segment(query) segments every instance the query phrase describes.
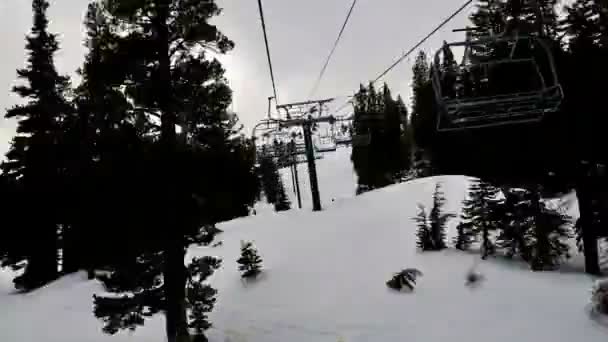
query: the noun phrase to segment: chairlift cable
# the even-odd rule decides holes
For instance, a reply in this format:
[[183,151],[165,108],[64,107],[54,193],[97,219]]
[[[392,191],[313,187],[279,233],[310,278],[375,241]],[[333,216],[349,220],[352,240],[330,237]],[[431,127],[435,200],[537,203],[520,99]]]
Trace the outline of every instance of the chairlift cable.
[[345,30],[355,7],[357,3],[357,0],[353,0],[352,4],[348,12],[345,20],[342,26],[331,50],[312,89],[309,95],[309,99],[316,93],[329,64],[331,59],[337,48]]
[[[418,48],[442,28],[475,1],[473,0],[467,0],[464,4],[448,17],[442,21],[439,25],[428,34],[410,49],[389,67],[373,80],[372,83],[376,83],[385,76],[404,60],[407,58]],[[347,101],[344,105],[340,106],[337,111],[344,109],[348,105],[353,103],[353,99]]]
[[454,18],[469,6],[475,0],[467,0],[464,4],[451,15],[445,19],[433,30],[404,54],[388,68],[384,71],[377,77],[376,77],[372,83],[376,83],[398,65],[437,32],[447,24]]
[[269,45],[266,27],[264,13],[263,11],[262,0],[258,0],[259,10],[264,38],[265,43],[266,51],[269,67],[275,101],[278,103],[277,91],[275,79],[273,69],[272,62]]

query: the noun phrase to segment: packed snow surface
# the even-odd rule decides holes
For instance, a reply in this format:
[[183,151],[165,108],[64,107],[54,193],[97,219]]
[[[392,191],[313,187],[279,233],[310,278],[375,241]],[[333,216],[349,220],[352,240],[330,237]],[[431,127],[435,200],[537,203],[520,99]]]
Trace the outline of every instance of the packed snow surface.
[[[463,177],[438,177],[413,181],[354,197],[354,181],[347,148],[318,161],[324,212],[312,213],[307,207],[280,214],[262,210],[255,216],[235,220],[221,225],[224,232],[217,238],[224,242],[219,248],[203,247],[191,249],[189,257],[197,255],[215,255],[223,257],[223,267],[210,279],[219,292],[216,308],[211,317],[214,327],[208,334],[212,342],[355,342],[372,341],[385,342],[408,341],[424,342],[447,341],[485,342],[520,341],[543,342],[569,341],[604,342],[608,340],[608,328],[589,317],[590,290],[594,281],[572,266],[561,272],[532,273],[525,264],[498,258],[480,262],[478,255],[449,249],[445,251],[421,253],[416,250],[414,217],[418,203],[429,205],[436,182],[441,182],[448,201],[445,210],[458,214],[468,181]],[[0,341],[23,342],[47,342],[164,341],[164,319],[159,315],[137,331],[108,336],[101,333],[101,323],[92,316],[92,295],[102,290],[96,281],[86,281],[83,274],[68,276],[36,292],[25,295],[12,294],[9,275],[0,273]],[[243,282],[236,267],[241,239],[253,241],[263,259],[264,273],[255,281]],[[389,290],[385,284],[393,273],[405,268],[416,268],[424,272],[412,294]],[[466,276],[474,265],[485,280],[475,287],[465,286]],[[304,165],[300,177],[307,176]]]

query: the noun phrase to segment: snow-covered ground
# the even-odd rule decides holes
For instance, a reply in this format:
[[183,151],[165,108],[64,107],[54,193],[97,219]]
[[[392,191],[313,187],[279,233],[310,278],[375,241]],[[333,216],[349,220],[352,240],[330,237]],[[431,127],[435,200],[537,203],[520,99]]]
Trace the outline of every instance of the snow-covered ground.
[[[305,197],[305,209],[278,214],[267,212],[221,224],[223,246],[191,249],[190,255],[217,255],[224,259],[223,266],[211,279],[220,292],[216,308],[211,317],[214,327],[209,333],[211,342],[356,342],[371,341],[388,342],[403,341],[432,342],[436,341],[499,342],[525,341],[538,342],[574,341],[603,342],[608,340],[608,328],[589,318],[588,309],[592,279],[579,272],[557,272],[533,273],[523,264],[496,259],[480,262],[477,255],[448,250],[437,253],[418,253],[415,246],[415,227],[411,219],[415,215],[417,203],[430,204],[435,182],[442,181],[447,198],[446,210],[457,214],[467,186],[465,177],[436,177],[393,186],[354,198],[354,181],[347,150],[339,150],[318,162],[324,212],[310,213],[309,197]],[[0,276],[0,341],[23,342],[43,341],[47,342],[164,341],[162,317],[154,318],[134,333],[122,333],[112,337],[101,334],[101,324],[92,315],[92,296],[101,286],[79,274],[64,278],[34,293],[26,295],[10,294],[9,278]],[[239,276],[237,265],[241,240],[253,240],[263,259],[264,272],[258,281],[244,283]],[[385,284],[394,272],[410,267],[418,268],[424,273],[413,293],[399,293],[389,290]],[[475,262],[486,279],[478,288],[465,287],[465,275]],[[301,180],[307,180],[302,165]]]

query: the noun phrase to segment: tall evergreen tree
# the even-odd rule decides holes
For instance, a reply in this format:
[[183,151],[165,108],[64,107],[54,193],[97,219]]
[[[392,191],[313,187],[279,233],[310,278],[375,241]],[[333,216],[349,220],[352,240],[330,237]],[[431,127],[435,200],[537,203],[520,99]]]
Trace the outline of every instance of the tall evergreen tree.
[[[225,195],[231,193],[228,177],[237,174],[233,172],[223,174],[218,170],[230,170],[234,166],[244,167],[244,174],[252,172],[253,165],[238,159],[244,151],[250,151],[247,141],[230,133],[235,122],[226,110],[231,100],[231,94],[223,76],[224,71],[218,61],[207,59],[207,50],[223,53],[231,49],[234,44],[208,21],[222,12],[214,1],[182,0],[106,0],[105,5],[112,31],[118,33],[111,56],[113,60],[123,60],[120,64],[114,64],[114,72],[123,78],[117,83],[135,106],[132,120],[127,121],[135,132],[143,132],[137,139],[141,148],[137,153],[137,168],[148,169],[143,174],[161,186],[152,193],[149,183],[138,181],[142,188],[136,216],[129,212],[129,217],[137,218],[126,232],[130,247],[113,267],[115,271],[106,284],[119,283],[109,289],[132,292],[133,296],[122,298],[96,297],[96,315],[103,318],[120,317],[118,328],[129,328],[130,317],[141,317],[135,324],[143,324],[143,317],[133,310],[144,308],[152,314],[162,309],[166,316],[167,338],[169,342],[189,341],[189,327],[204,330],[204,325],[188,319],[187,310],[196,317],[202,316],[195,309],[209,304],[195,302],[209,298],[209,290],[190,298],[192,279],[204,279],[197,273],[201,268],[186,268],[184,264],[185,251],[190,244],[208,241],[203,227],[211,226],[216,218],[208,214],[221,207],[248,209],[240,205],[245,200],[241,194],[237,198]],[[144,233],[142,216],[148,217],[151,212],[159,215],[146,221],[146,240],[135,237]],[[155,117],[160,117],[160,129],[156,128]],[[182,128],[181,135],[177,134],[176,127],[178,123]]]
[[356,134],[362,141],[354,144],[351,158],[355,170],[358,176],[359,193],[369,190],[386,186],[400,180],[405,172],[409,167],[409,147],[407,137],[407,109],[399,96],[396,101],[392,95],[389,87],[385,84],[381,92],[377,92],[372,83],[367,87],[361,85],[360,90],[355,97],[354,129]]
[[418,207],[418,211],[416,217],[413,218],[417,225],[417,230],[416,234],[417,238],[417,248],[422,251],[427,251],[434,250],[434,242],[431,235],[429,222],[426,209],[424,206],[419,204]]
[[580,215],[579,224],[585,243],[585,261],[587,272],[596,274],[600,272],[597,254],[597,227],[594,222],[595,211],[593,203],[605,201],[600,184],[604,183],[605,176],[598,176],[594,169],[597,164],[606,164],[606,136],[603,129],[608,122],[603,101],[603,85],[608,75],[608,69],[605,62],[608,55],[607,9],[608,4],[601,0],[580,0],[569,2],[565,7],[565,13],[560,26],[566,44],[568,55],[560,70],[565,96],[563,110],[567,117],[562,129],[573,137],[570,148],[578,159],[576,171],[580,176],[577,180],[576,189]]
[[445,213],[444,208],[446,200],[441,187],[441,183],[437,182],[433,195],[433,206],[429,215],[429,222],[431,238],[434,242],[434,246],[435,250],[441,250],[446,248],[446,233],[448,220],[454,216],[453,214]]
[[538,191],[529,190],[524,193],[522,199],[518,204],[520,208],[516,212],[514,219],[518,223],[514,226],[519,229],[517,240],[518,244],[518,248],[523,259],[529,262],[532,269],[537,271],[550,270],[557,268],[562,260],[569,257],[569,247],[566,240],[572,237],[571,220],[567,215],[561,213],[556,209],[548,207],[546,203],[542,200]]
[[483,0],[478,2],[476,10],[469,18],[478,29],[474,35],[481,35],[498,34],[506,32],[511,34],[516,27],[520,33],[531,34],[536,34],[541,31],[543,35],[552,39],[556,37],[557,33],[557,0],[537,0],[533,1],[521,0]]
[[539,205],[538,212],[536,216],[533,229],[528,231],[529,237],[531,241],[530,248],[531,259],[530,263],[533,270],[552,270],[559,266],[560,262],[564,259],[570,257],[569,253],[569,246],[565,241],[571,237],[570,221],[568,216],[560,213],[556,210],[548,208],[542,201]]
[[[89,4],[84,23],[86,34],[84,45],[87,50],[84,64],[79,71],[82,82],[75,90],[73,102],[77,112],[66,120],[66,125],[62,147],[66,161],[63,175],[65,192],[68,198],[64,215],[62,238],[63,243],[62,258],[63,271],[67,273],[76,271],[81,268],[92,270],[94,262],[101,250],[102,243],[100,238],[106,225],[95,211],[107,206],[113,199],[105,193],[117,193],[108,189],[113,172],[121,169],[120,162],[107,160],[110,155],[116,157],[119,153],[116,149],[102,153],[109,145],[109,141],[116,140],[110,132],[124,129],[122,120],[127,114],[130,107],[124,96],[119,89],[113,89],[111,83],[114,72],[107,60],[113,41],[108,22],[99,3],[93,2]],[[114,210],[100,210],[107,213]]]
[[520,189],[508,189],[505,193],[505,200],[497,209],[497,215],[500,225],[498,226],[499,232],[496,238],[496,248],[503,251],[506,256],[510,258],[518,254],[524,261],[530,261],[530,251],[529,249],[530,243],[527,239],[526,233],[533,217],[527,196],[527,192]]
[[290,206],[289,198],[287,196],[281,175],[277,165],[271,156],[263,156],[260,161],[260,167],[261,181],[268,204],[273,204],[277,212],[289,210]]
[[427,217],[427,215],[425,207],[421,205],[418,206],[418,213],[414,220],[417,224],[418,227],[417,232],[417,245],[420,250],[427,251],[431,250],[436,251],[441,250],[446,248],[446,233],[448,220],[454,216],[453,214],[445,213],[444,208],[446,200],[441,189],[441,184],[437,182],[433,196],[433,206]]
[[468,197],[463,203],[463,210],[462,214],[463,224],[467,225],[470,232],[476,236],[481,236],[481,243],[482,259],[494,253],[495,247],[490,235],[499,225],[499,218],[498,211],[501,201],[498,197],[500,190],[489,183],[482,180],[471,182],[468,192]]
[[[5,117],[18,119],[17,135],[13,140],[11,148],[6,156],[7,162],[2,164],[3,171],[11,178],[20,179],[30,213],[22,218],[22,227],[10,229],[19,229],[25,234],[16,243],[22,245],[23,250],[18,257],[12,255],[12,264],[25,260],[27,264],[24,274],[15,280],[16,287],[23,289],[33,289],[56,278],[58,274],[58,232],[59,216],[58,197],[61,193],[59,188],[62,157],[59,147],[62,135],[62,123],[71,110],[65,99],[65,93],[68,87],[68,78],[59,75],[54,64],[54,54],[60,49],[55,35],[48,32],[47,10],[50,4],[45,0],[32,0],[33,26],[27,38],[28,63],[26,67],[17,71],[19,79],[24,80],[26,84],[14,87],[13,91],[19,96],[27,100],[26,104],[15,106],[7,111]],[[25,242],[25,237],[36,237]]]
[[435,101],[433,87],[430,79],[431,67],[429,63],[427,55],[421,50],[416,58],[414,65],[412,69],[413,73],[412,89],[413,93],[412,98],[412,116],[411,123],[413,130],[416,149],[429,149],[435,136],[436,122]]

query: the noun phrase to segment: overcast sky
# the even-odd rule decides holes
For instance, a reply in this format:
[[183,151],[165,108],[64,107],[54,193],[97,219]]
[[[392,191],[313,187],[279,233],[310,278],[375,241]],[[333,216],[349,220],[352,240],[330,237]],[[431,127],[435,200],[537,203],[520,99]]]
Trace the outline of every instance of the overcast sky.
[[[346,31],[315,97],[322,98],[352,95],[360,83],[374,78],[410,47],[462,4],[464,0],[359,0]],[[351,4],[352,0],[264,0],[266,20],[280,103],[306,100],[325,59]],[[256,0],[217,0],[225,13],[214,21],[236,44],[236,49],[222,59],[227,70],[227,76],[234,93],[234,109],[248,129],[266,115],[267,99],[272,92]],[[0,55],[0,112],[20,101],[9,91],[15,83],[15,70],[25,64],[24,38],[31,26],[31,0],[0,0],[0,39],[3,49]],[[50,16],[52,32],[59,34],[61,50],[55,58],[60,73],[72,75],[81,64],[84,56],[82,23],[88,0],[51,0]],[[409,99],[412,57],[392,71],[385,79],[393,90]],[[452,33],[450,29],[465,27],[470,9],[455,19],[421,48],[429,53],[440,47],[443,40],[458,40],[464,38],[457,34]],[[3,156],[14,133],[14,122],[0,118],[0,152]],[[336,107],[344,103],[344,97],[336,101]]]

